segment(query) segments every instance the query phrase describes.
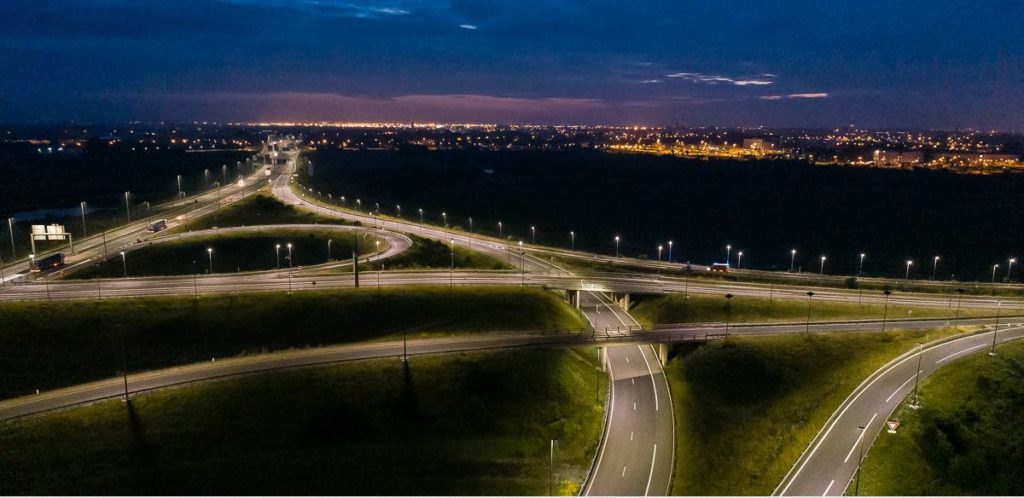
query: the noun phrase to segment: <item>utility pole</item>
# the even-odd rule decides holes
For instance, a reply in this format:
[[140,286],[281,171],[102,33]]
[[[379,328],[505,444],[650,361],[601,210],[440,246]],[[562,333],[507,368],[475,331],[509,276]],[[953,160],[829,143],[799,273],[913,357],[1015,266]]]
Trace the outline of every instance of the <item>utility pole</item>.
[[887,305],[891,291],[886,289],[883,293],[885,297],[884,300],[883,314],[882,329],[883,334],[885,332],[887,313]]
[[353,253],[353,259],[354,287],[359,289],[359,234],[357,233],[354,243]]

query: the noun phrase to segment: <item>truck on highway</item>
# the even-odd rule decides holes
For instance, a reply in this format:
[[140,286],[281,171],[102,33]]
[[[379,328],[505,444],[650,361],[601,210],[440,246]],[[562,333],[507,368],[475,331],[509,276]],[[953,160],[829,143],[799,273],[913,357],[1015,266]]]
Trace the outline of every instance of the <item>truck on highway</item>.
[[717,272],[726,273],[728,272],[730,268],[729,264],[725,263],[714,263],[710,266],[709,271],[713,272]]
[[156,221],[155,221],[150,224],[148,230],[153,233],[158,232],[167,228],[167,219],[161,219]]
[[35,260],[32,271],[39,272],[62,268],[65,266],[64,253],[56,253],[56,254]]

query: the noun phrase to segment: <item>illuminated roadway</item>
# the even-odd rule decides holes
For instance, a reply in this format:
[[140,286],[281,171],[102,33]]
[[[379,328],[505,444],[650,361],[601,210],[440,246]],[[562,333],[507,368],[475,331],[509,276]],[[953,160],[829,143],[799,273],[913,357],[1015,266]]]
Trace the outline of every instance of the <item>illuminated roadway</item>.
[[[777,495],[811,496],[844,494],[856,471],[859,461],[862,442],[866,453],[879,432],[885,428],[890,415],[913,390],[918,366],[918,354],[910,353],[885,366],[862,383],[837,411],[810,445],[775,491]],[[940,368],[966,356],[988,351],[992,344],[993,333],[989,331],[929,346],[922,351],[920,359],[920,378],[925,378]],[[998,343],[1024,338],[1024,327],[1016,326],[998,330]]]

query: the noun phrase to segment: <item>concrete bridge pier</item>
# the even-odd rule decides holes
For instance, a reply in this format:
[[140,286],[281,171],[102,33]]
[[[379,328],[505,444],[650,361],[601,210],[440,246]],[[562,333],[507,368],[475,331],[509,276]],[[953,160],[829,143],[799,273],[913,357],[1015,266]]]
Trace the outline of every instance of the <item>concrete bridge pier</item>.
[[657,344],[657,355],[661,364],[663,367],[667,365],[669,352],[669,344],[664,342]]

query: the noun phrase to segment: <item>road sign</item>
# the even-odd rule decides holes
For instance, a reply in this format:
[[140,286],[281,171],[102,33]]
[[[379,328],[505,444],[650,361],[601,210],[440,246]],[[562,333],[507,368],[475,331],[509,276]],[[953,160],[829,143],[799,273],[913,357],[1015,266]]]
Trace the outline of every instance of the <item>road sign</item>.
[[887,433],[895,434],[898,427],[900,423],[898,420],[888,420],[887,423],[888,429]]
[[32,240],[65,240],[67,236],[63,225],[53,224],[49,225],[32,225],[31,228]]

